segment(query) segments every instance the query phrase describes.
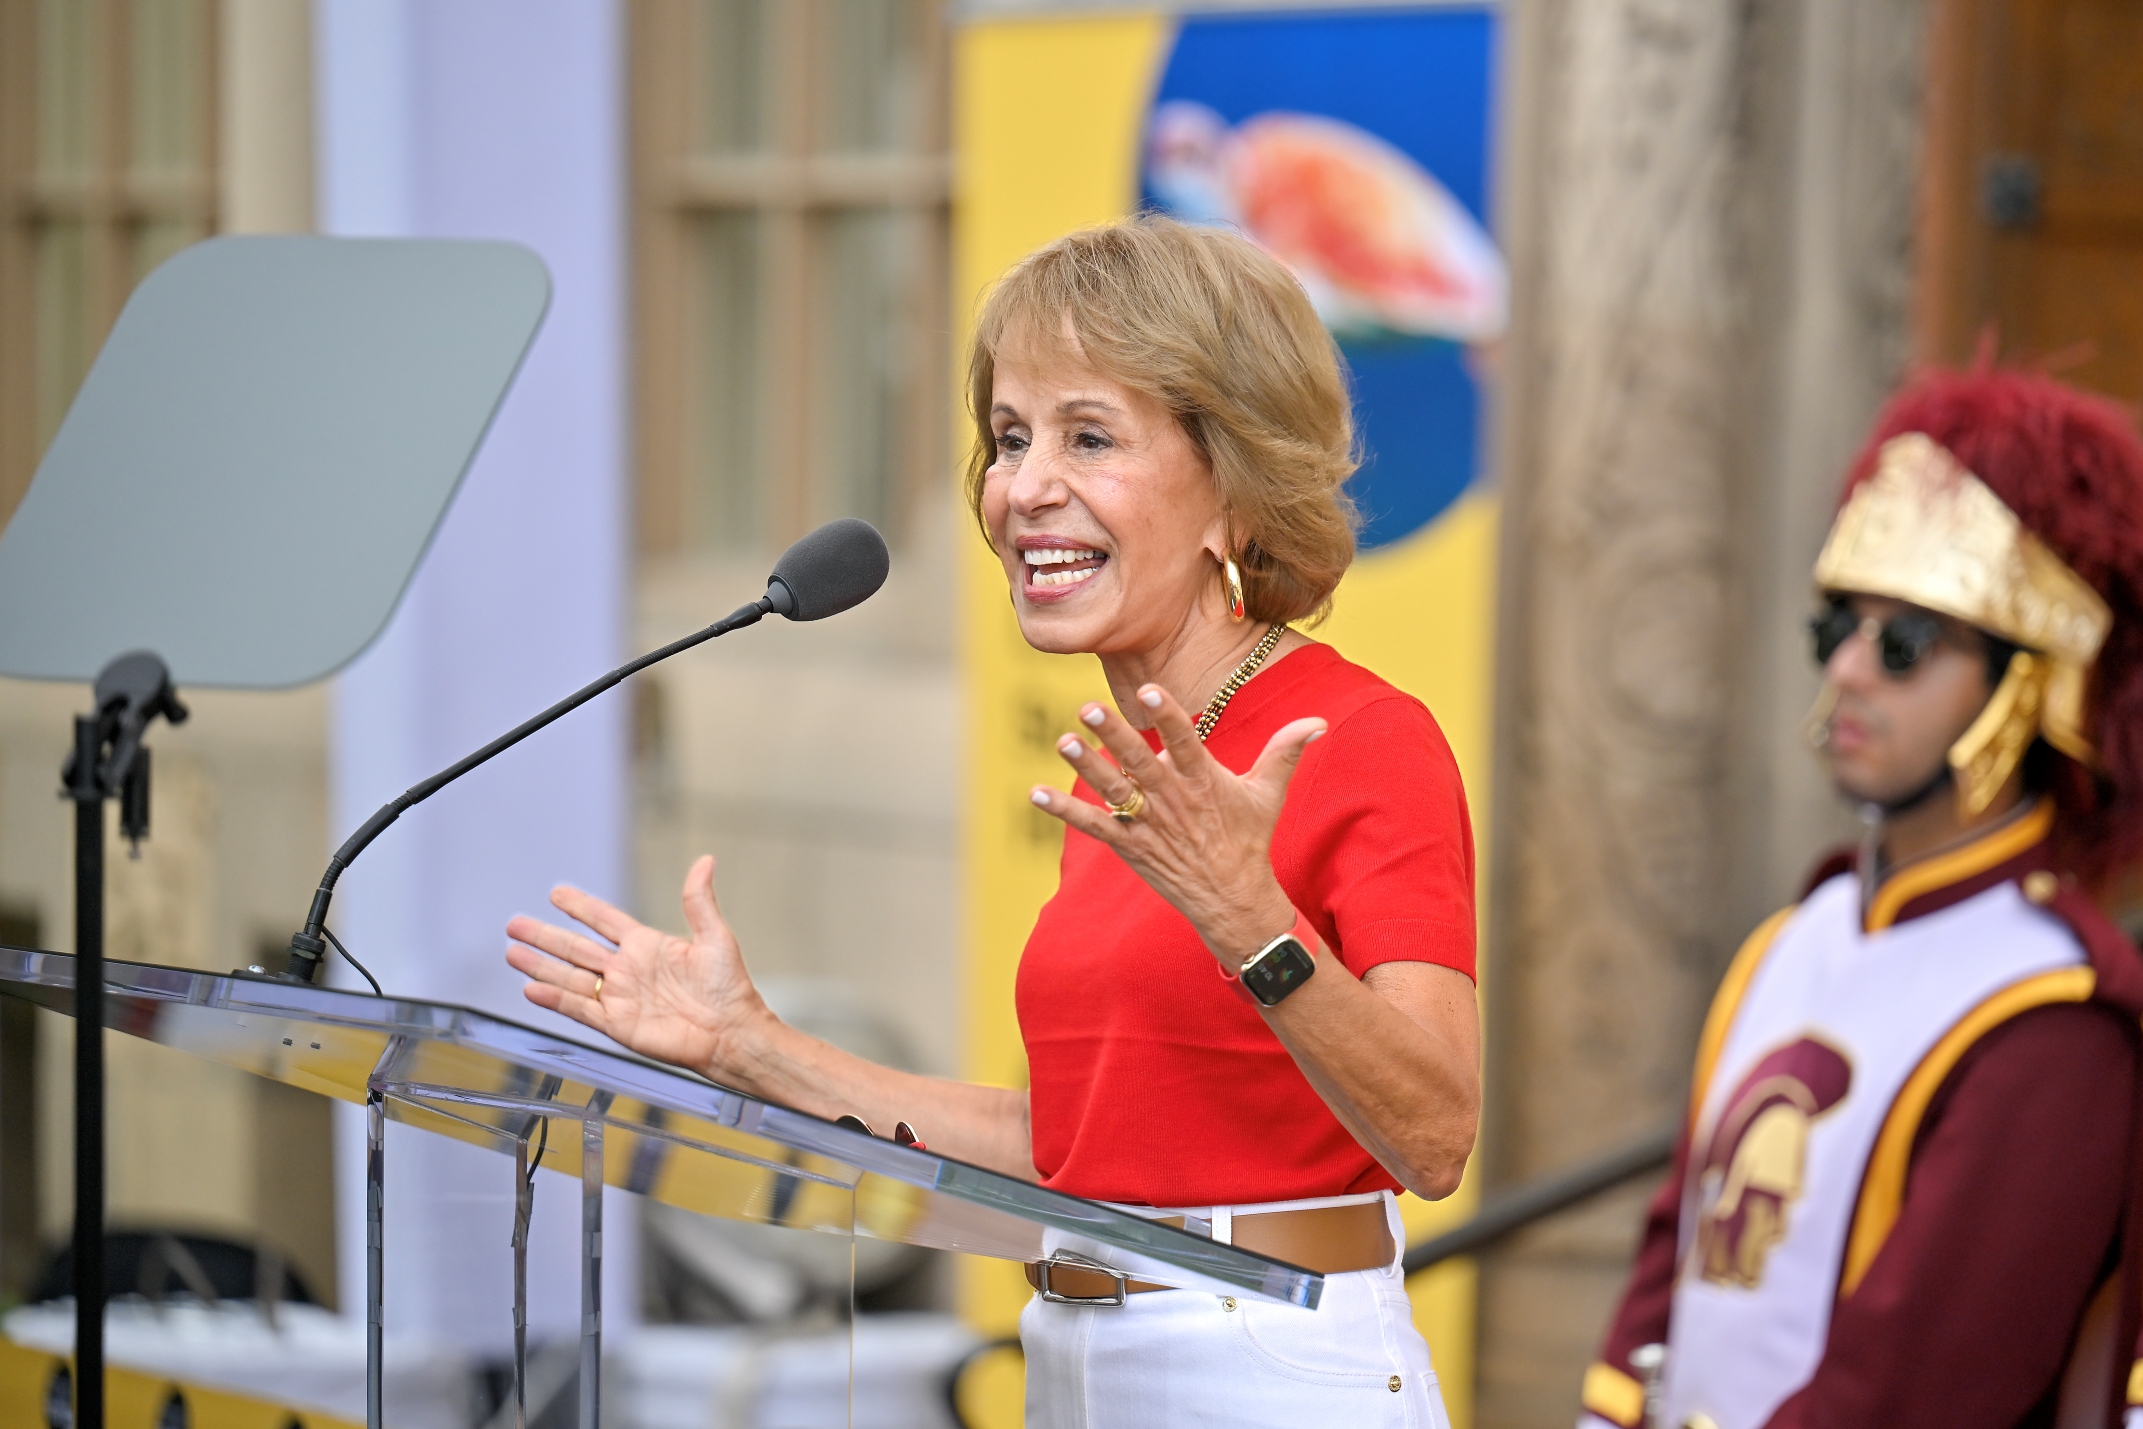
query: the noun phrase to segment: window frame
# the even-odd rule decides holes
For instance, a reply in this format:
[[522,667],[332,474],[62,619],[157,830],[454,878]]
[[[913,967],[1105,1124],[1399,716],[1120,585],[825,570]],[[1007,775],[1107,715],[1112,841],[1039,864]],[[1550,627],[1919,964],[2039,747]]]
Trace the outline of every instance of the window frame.
[[638,547],[648,554],[694,554],[692,492],[697,397],[705,377],[697,341],[697,234],[700,220],[722,212],[754,214],[761,222],[761,297],[757,355],[766,375],[757,406],[768,529],[777,548],[812,524],[814,458],[811,407],[818,312],[812,276],[822,220],[843,212],[894,211],[922,216],[929,250],[900,339],[915,385],[919,419],[904,424],[896,478],[886,497],[895,524],[942,481],[946,432],[950,219],[953,179],[949,129],[949,44],[943,6],[930,0],[901,0],[926,17],[923,84],[931,97],[921,148],[881,153],[821,151],[813,133],[823,75],[815,64],[833,17],[829,0],[782,0],[769,7],[771,130],[764,151],[732,157],[710,155],[697,149],[699,64],[705,49],[705,7],[694,0],[636,0],[630,7],[634,406]]
[[137,240],[146,228],[159,221],[196,222],[206,237],[220,231],[220,7],[215,0],[199,0],[201,25],[197,162],[184,172],[137,166],[132,151],[136,12],[143,0],[65,0],[90,11],[94,50],[91,75],[97,124],[89,174],[81,179],[56,178],[39,171],[40,60],[39,0],[0,0],[0,526],[12,514],[33,477],[48,435],[41,430],[38,241],[43,228],[55,221],[81,221],[87,255],[82,338],[91,353],[100,346],[136,283]]

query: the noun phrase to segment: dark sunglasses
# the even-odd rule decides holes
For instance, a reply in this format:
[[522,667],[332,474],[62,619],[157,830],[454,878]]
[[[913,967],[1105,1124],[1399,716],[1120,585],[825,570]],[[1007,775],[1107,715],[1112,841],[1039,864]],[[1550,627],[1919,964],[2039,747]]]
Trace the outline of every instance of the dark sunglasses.
[[1809,620],[1815,659],[1819,667],[1827,665],[1840,647],[1855,633],[1867,628],[1884,670],[1894,677],[1903,677],[1930,654],[1942,637],[1942,622],[1925,612],[1904,612],[1882,622],[1857,614],[1848,601],[1834,599],[1825,611]]

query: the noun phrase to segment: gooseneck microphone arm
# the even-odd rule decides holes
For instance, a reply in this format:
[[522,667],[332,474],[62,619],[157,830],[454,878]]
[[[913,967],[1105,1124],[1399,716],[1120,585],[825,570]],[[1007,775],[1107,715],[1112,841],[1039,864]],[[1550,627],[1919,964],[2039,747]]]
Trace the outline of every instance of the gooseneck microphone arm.
[[292,936],[284,978],[301,983],[311,982],[328,946],[322,933],[339,876],[370,843],[409,809],[449,784],[645,668],[736,629],[754,624],[770,613],[787,614],[794,604],[787,587],[776,581],[765,596],[742,607],[720,621],[614,669],[442,771],[414,785],[375,812],[332,855],[313,898],[303,929]]
[[413,786],[374,813],[334,853],[315,892],[303,929],[291,937],[284,979],[309,984],[327,951],[325,922],[339,876],[368,845],[407,810],[455,780],[643,669],[773,613],[798,621],[814,621],[850,609],[878,591],[889,570],[889,554],[882,536],[866,522],[846,517],[821,527],[793,544],[776,564],[764,595],[708,627],[620,666],[447,768]]

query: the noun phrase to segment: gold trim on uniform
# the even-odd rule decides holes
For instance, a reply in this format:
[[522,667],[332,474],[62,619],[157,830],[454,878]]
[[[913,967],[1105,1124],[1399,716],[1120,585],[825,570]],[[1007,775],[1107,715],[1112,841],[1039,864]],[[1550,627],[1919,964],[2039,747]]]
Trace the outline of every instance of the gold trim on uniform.
[[1864,916],[1864,929],[1872,933],[1892,926],[1906,904],[1921,896],[1961,882],[2023,854],[2049,836],[2055,814],[2051,801],[2043,798],[2026,813],[1955,850],[1901,865],[1877,887]]
[[1693,1134],[1719,1055],[1748,986],[1777,934],[1798,905],[1791,905],[1772,914],[1749,935],[1729,966],[1704,1021],[1697,1052],[1692,1086],[1689,1122]]
[[1645,1389],[1637,1379],[1605,1362],[1595,1362],[1587,1368],[1582,1382],[1581,1404],[1587,1410],[1627,1429],[1634,1429],[1645,1419]]
[[1898,1094],[1884,1120],[1867,1167],[1848,1240],[1839,1297],[1850,1296],[1867,1273],[1899,1217],[1912,1150],[1929,1103],[1962,1056],[1988,1032],[2025,1011],[2055,1003],[2088,1001],[2095,990],[2095,973],[2088,967],[2076,966],[2039,974],[1995,992],[1951,1028],[1919,1063]]

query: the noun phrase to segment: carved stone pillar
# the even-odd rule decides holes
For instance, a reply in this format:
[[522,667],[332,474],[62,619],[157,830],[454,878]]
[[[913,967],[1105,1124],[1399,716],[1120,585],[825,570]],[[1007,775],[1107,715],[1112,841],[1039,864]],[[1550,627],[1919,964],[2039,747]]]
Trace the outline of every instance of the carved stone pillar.
[[[1490,1190],[1581,1160],[1679,1112],[1698,1025],[1721,967],[1759,916],[1792,896],[1795,873],[1839,825],[1796,734],[1813,689],[1802,630],[1809,565],[1844,461],[1899,363],[1915,151],[1918,0],[1536,0],[1513,8],[1505,231],[1517,298],[1500,414],[1505,520],[1490,976],[1489,1103],[1482,1162]],[[1478,1425],[1569,1425],[1578,1380],[1604,1329],[1633,1247],[1644,1186],[1539,1227],[1483,1260]]]

